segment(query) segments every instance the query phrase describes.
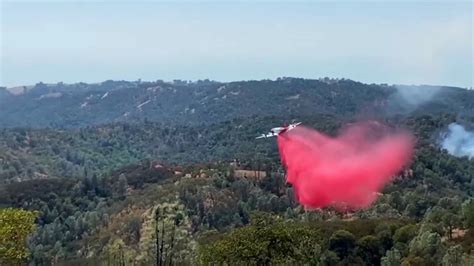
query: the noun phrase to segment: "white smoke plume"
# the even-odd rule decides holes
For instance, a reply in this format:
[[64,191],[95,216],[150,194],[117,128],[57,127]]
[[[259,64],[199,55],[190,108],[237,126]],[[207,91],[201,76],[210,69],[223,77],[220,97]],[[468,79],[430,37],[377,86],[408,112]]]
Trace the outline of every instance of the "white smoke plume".
[[399,85],[395,85],[396,90],[389,99],[388,111],[395,113],[410,113],[414,111],[419,107],[424,104],[428,103],[434,99],[438,94],[441,90],[441,87],[433,86],[417,86]]
[[470,158],[474,158],[474,132],[467,131],[463,126],[456,123],[453,123],[448,126],[448,131],[441,143],[442,148],[447,150],[450,154],[458,157],[467,156]]
[[420,105],[428,102],[434,98],[441,88],[433,86],[396,86],[397,90],[397,96],[401,98],[404,102],[413,107],[416,107]]

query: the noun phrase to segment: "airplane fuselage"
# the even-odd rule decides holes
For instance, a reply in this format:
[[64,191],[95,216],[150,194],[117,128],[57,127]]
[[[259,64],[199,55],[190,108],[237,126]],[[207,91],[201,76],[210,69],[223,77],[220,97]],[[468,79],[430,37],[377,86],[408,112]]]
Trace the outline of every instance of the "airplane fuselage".
[[273,128],[269,131],[275,134],[278,134],[286,130],[288,128],[286,127],[277,127]]
[[279,135],[289,130],[291,130],[300,124],[301,124],[299,121],[298,123],[292,124],[291,124],[288,126],[282,127],[278,127],[272,128],[268,134],[263,134],[257,137],[257,139],[262,138],[274,137]]

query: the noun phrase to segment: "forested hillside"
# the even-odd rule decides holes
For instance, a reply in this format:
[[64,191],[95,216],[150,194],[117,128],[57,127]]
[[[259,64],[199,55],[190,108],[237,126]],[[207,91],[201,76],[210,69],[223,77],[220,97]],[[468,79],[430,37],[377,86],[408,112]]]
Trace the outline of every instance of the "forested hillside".
[[327,114],[351,116],[364,116],[376,114],[386,116],[411,112],[422,114],[450,112],[469,117],[474,113],[474,91],[451,87],[370,85],[348,80],[321,79],[317,80],[290,78],[281,78],[276,80],[247,81],[223,83],[210,81],[187,82],[183,81],[165,82],[161,81],[147,82],[108,81],[96,84],[79,83],[75,84],[48,84],[39,83],[32,87],[16,88],[14,94],[5,89],[0,88],[0,127],[78,127],[115,122],[136,122],[145,120],[183,125],[221,122],[237,118],[274,115],[280,117],[305,116],[319,114]]
[[[4,150],[11,157],[2,157],[4,182],[11,183],[0,185],[2,206],[20,207],[40,211],[39,228],[30,243],[31,259],[39,264],[73,259],[83,263],[97,263],[108,261],[149,264],[157,258],[155,223],[168,231],[163,237],[167,251],[163,258],[169,261],[173,256],[175,263],[184,262],[204,263],[240,261],[244,263],[322,261],[331,265],[337,262],[358,264],[370,258],[376,266],[383,259],[433,262],[451,258],[450,252],[466,257],[472,249],[473,237],[468,229],[472,221],[472,201],[474,166],[469,158],[455,158],[433,145],[433,138],[438,131],[453,121],[456,117],[447,116],[428,116],[386,121],[413,130],[420,138],[411,174],[403,173],[395,184],[386,188],[376,205],[368,210],[342,216],[330,210],[307,212],[297,204],[291,189],[285,183],[276,152],[276,144],[271,140],[256,142],[254,137],[258,131],[275,122],[276,118],[259,118],[220,123],[209,127],[169,127],[157,124],[128,125],[124,124],[58,131],[54,130],[6,130],[2,131]],[[234,158],[240,158],[242,168],[267,170],[269,176],[260,180],[236,178],[233,174],[235,167],[228,163]],[[335,134],[344,120],[328,116],[316,116],[305,122],[330,134]],[[257,248],[268,241],[283,241],[285,246],[271,246],[264,250]],[[160,220],[154,216],[157,208],[166,213]],[[432,240],[430,250],[426,250],[424,237]],[[240,242],[248,238],[252,235],[252,246]],[[13,173],[16,163],[24,170]],[[303,245],[298,237],[303,237],[308,243]],[[238,244],[242,249],[236,250],[229,248]],[[13,182],[21,176],[25,178],[22,182]],[[228,235],[227,231],[242,227]],[[351,248],[339,249],[346,244]]]
[[[271,141],[256,141],[255,137],[282,120],[275,117],[263,118],[240,119],[208,125],[194,126],[174,126],[152,123],[130,124],[121,123],[87,128],[62,130],[46,129],[8,129],[0,130],[0,182],[18,181],[32,179],[58,177],[82,177],[105,173],[122,166],[148,159],[158,160],[174,164],[202,163],[220,161],[229,161],[235,159],[249,160],[259,158],[259,161],[277,163],[278,156],[276,143]],[[340,121],[334,117],[321,115],[305,119],[309,124],[326,131],[334,131]]]
[[[17,95],[0,90],[0,202],[0,207],[21,208],[38,212],[27,215],[37,215],[36,227],[28,242],[28,252],[21,255],[34,265],[159,265],[208,265],[212,264],[279,265],[474,265],[474,164],[472,158],[453,155],[440,147],[441,139],[451,123],[456,122],[470,129],[474,121],[474,97],[472,91],[455,88],[416,87],[431,92],[429,97],[406,88],[382,85],[369,85],[347,80],[328,80],[279,79],[275,81],[256,81],[225,83],[209,82],[105,82],[100,84],[50,85],[40,84]],[[343,125],[368,118],[380,121],[391,127],[408,129],[417,137],[414,161],[393,179],[393,183],[384,188],[375,204],[367,210],[340,213],[331,208],[308,210],[297,203],[291,186],[286,183],[275,139],[255,140],[256,136],[284,123],[297,121],[330,135],[336,135]],[[264,171],[266,175],[255,177],[238,175],[241,170]],[[0,264],[7,261],[4,250],[0,248]],[[0,243],[11,241],[0,236]]]

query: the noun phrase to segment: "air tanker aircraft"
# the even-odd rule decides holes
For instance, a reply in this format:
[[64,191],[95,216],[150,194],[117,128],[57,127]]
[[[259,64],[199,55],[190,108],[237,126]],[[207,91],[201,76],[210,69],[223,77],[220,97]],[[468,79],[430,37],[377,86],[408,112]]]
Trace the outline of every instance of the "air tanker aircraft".
[[273,137],[278,136],[278,135],[293,129],[302,123],[300,122],[292,124],[288,125],[290,126],[278,127],[272,128],[268,134],[263,134],[257,137],[256,139]]

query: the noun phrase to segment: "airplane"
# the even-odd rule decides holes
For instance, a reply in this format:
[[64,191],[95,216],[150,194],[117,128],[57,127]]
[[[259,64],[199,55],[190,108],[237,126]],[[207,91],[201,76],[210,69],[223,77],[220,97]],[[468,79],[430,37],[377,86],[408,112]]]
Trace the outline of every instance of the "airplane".
[[292,124],[288,125],[290,126],[278,127],[272,128],[268,134],[263,134],[257,137],[256,138],[256,139],[273,137],[278,136],[278,135],[293,129],[302,123],[300,122]]

